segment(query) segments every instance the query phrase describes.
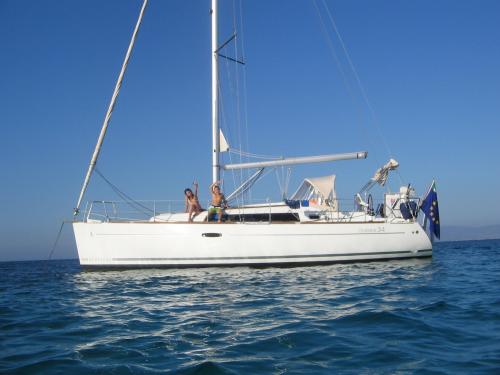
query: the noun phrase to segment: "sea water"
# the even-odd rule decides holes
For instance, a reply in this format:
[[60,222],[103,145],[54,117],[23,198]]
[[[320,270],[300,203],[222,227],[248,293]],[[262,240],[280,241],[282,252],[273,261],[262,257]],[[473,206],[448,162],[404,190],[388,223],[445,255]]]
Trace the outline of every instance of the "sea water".
[[95,373],[251,374],[414,373],[500,373],[500,240],[436,243],[433,258],[424,259],[308,267],[255,269],[246,267],[166,270],[140,270],[93,272],[81,271],[77,261],[23,262],[0,263],[0,371],[10,373],[56,373],[60,374]]

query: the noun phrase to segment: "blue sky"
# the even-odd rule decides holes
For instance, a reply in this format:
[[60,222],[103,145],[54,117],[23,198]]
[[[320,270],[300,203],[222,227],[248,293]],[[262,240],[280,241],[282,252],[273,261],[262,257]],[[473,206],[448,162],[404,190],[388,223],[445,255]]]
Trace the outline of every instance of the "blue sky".
[[[443,225],[479,225],[498,224],[500,182],[498,144],[500,137],[500,3],[494,0],[477,2],[437,1],[326,1],[340,32],[376,116],[371,115],[333,30],[324,33],[313,1],[221,1],[220,41],[231,35],[235,13],[240,31],[237,44],[229,47],[226,53],[244,55],[245,62],[246,91],[243,87],[243,70],[221,62],[224,110],[231,145],[256,153],[295,156],[367,150],[369,159],[293,168],[290,191],[305,177],[336,173],[338,195],[349,199],[390,155],[400,161],[401,182],[411,182],[422,195],[432,179],[436,177]],[[46,258],[62,219],[70,218],[140,6],[141,1],[38,1],[6,0],[0,1],[0,80],[0,152],[2,159],[0,238],[0,260]],[[209,1],[150,1],[98,165],[109,179],[136,199],[182,199],[182,190],[197,178],[205,200],[210,177],[210,26]],[[118,199],[97,176],[93,179],[86,199]],[[276,177],[270,174],[253,195],[259,198],[277,198]],[[76,257],[69,225],[55,257]],[[342,70],[338,68],[328,44],[330,36],[340,57]],[[227,192],[232,188],[232,176],[225,176]],[[400,180],[396,175],[390,186],[397,190]],[[240,117],[237,112],[235,91],[240,97]],[[328,25],[322,0],[317,2]],[[243,28],[239,19],[242,6]]]

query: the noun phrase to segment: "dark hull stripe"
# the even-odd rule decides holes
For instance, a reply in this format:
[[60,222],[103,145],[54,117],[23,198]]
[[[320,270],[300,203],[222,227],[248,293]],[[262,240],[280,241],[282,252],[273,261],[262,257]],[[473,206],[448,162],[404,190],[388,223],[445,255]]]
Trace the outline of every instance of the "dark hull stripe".
[[90,271],[95,270],[97,271],[110,270],[143,269],[170,269],[193,268],[218,268],[241,267],[264,268],[276,267],[285,268],[312,266],[335,264],[360,263],[387,261],[393,261],[416,258],[428,258],[433,257],[431,253],[423,255],[406,256],[396,257],[385,257],[374,259],[353,259],[317,261],[303,261],[281,262],[277,262],[259,263],[255,262],[243,263],[217,263],[209,264],[205,263],[193,264],[125,264],[91,265],[81,265],[82,269]]

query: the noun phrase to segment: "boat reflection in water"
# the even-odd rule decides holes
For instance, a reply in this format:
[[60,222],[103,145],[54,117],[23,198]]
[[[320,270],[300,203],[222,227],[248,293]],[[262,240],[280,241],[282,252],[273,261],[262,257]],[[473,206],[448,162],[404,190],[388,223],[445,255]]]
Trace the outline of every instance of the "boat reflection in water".
[[[414,284],[417,279],[424,285],[428,279],[433,277],[434,270],[431,258],[419,258],[382,262],[289,268],[272,268],[256,269],[247,267],[188,269],[144,269],[116,271],[85,271],[73,275],[74,293],[79,294],[75,301],[79,307],[78,311],[83,317],[102,319],[116,327],[154,323],[159,336],[168,335],[174,339],[178,334],[196,331],[196,325],[210,322],[241,335],[249,334],[254,331],[276,327],[284,327],[298,320],[307,319],[319,323],[357,314],[366,309],[385,311],[392,310],[399,300],[406,302],[413,297],[400,289],[405,283]],[[124,334],[121,330],[114,333],[120,336]]]

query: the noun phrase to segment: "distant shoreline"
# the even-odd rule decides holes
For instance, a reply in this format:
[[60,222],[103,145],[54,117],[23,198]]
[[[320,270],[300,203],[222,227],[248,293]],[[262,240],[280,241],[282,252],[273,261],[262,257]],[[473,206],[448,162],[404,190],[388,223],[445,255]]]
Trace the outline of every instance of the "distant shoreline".
[[450,241],[487,240],[492,240],[500,238],[500,225],[490,225],[486,226],[473,227],[461,226],[445,226],[441,227],[441,237],[443,242]]
[[500,240],[500,236],[495,238],[490,238],[472,239],[453,239],[437,240],[436,242],[440,243],[457,242],[472,242],[487,241],[491,241]]

